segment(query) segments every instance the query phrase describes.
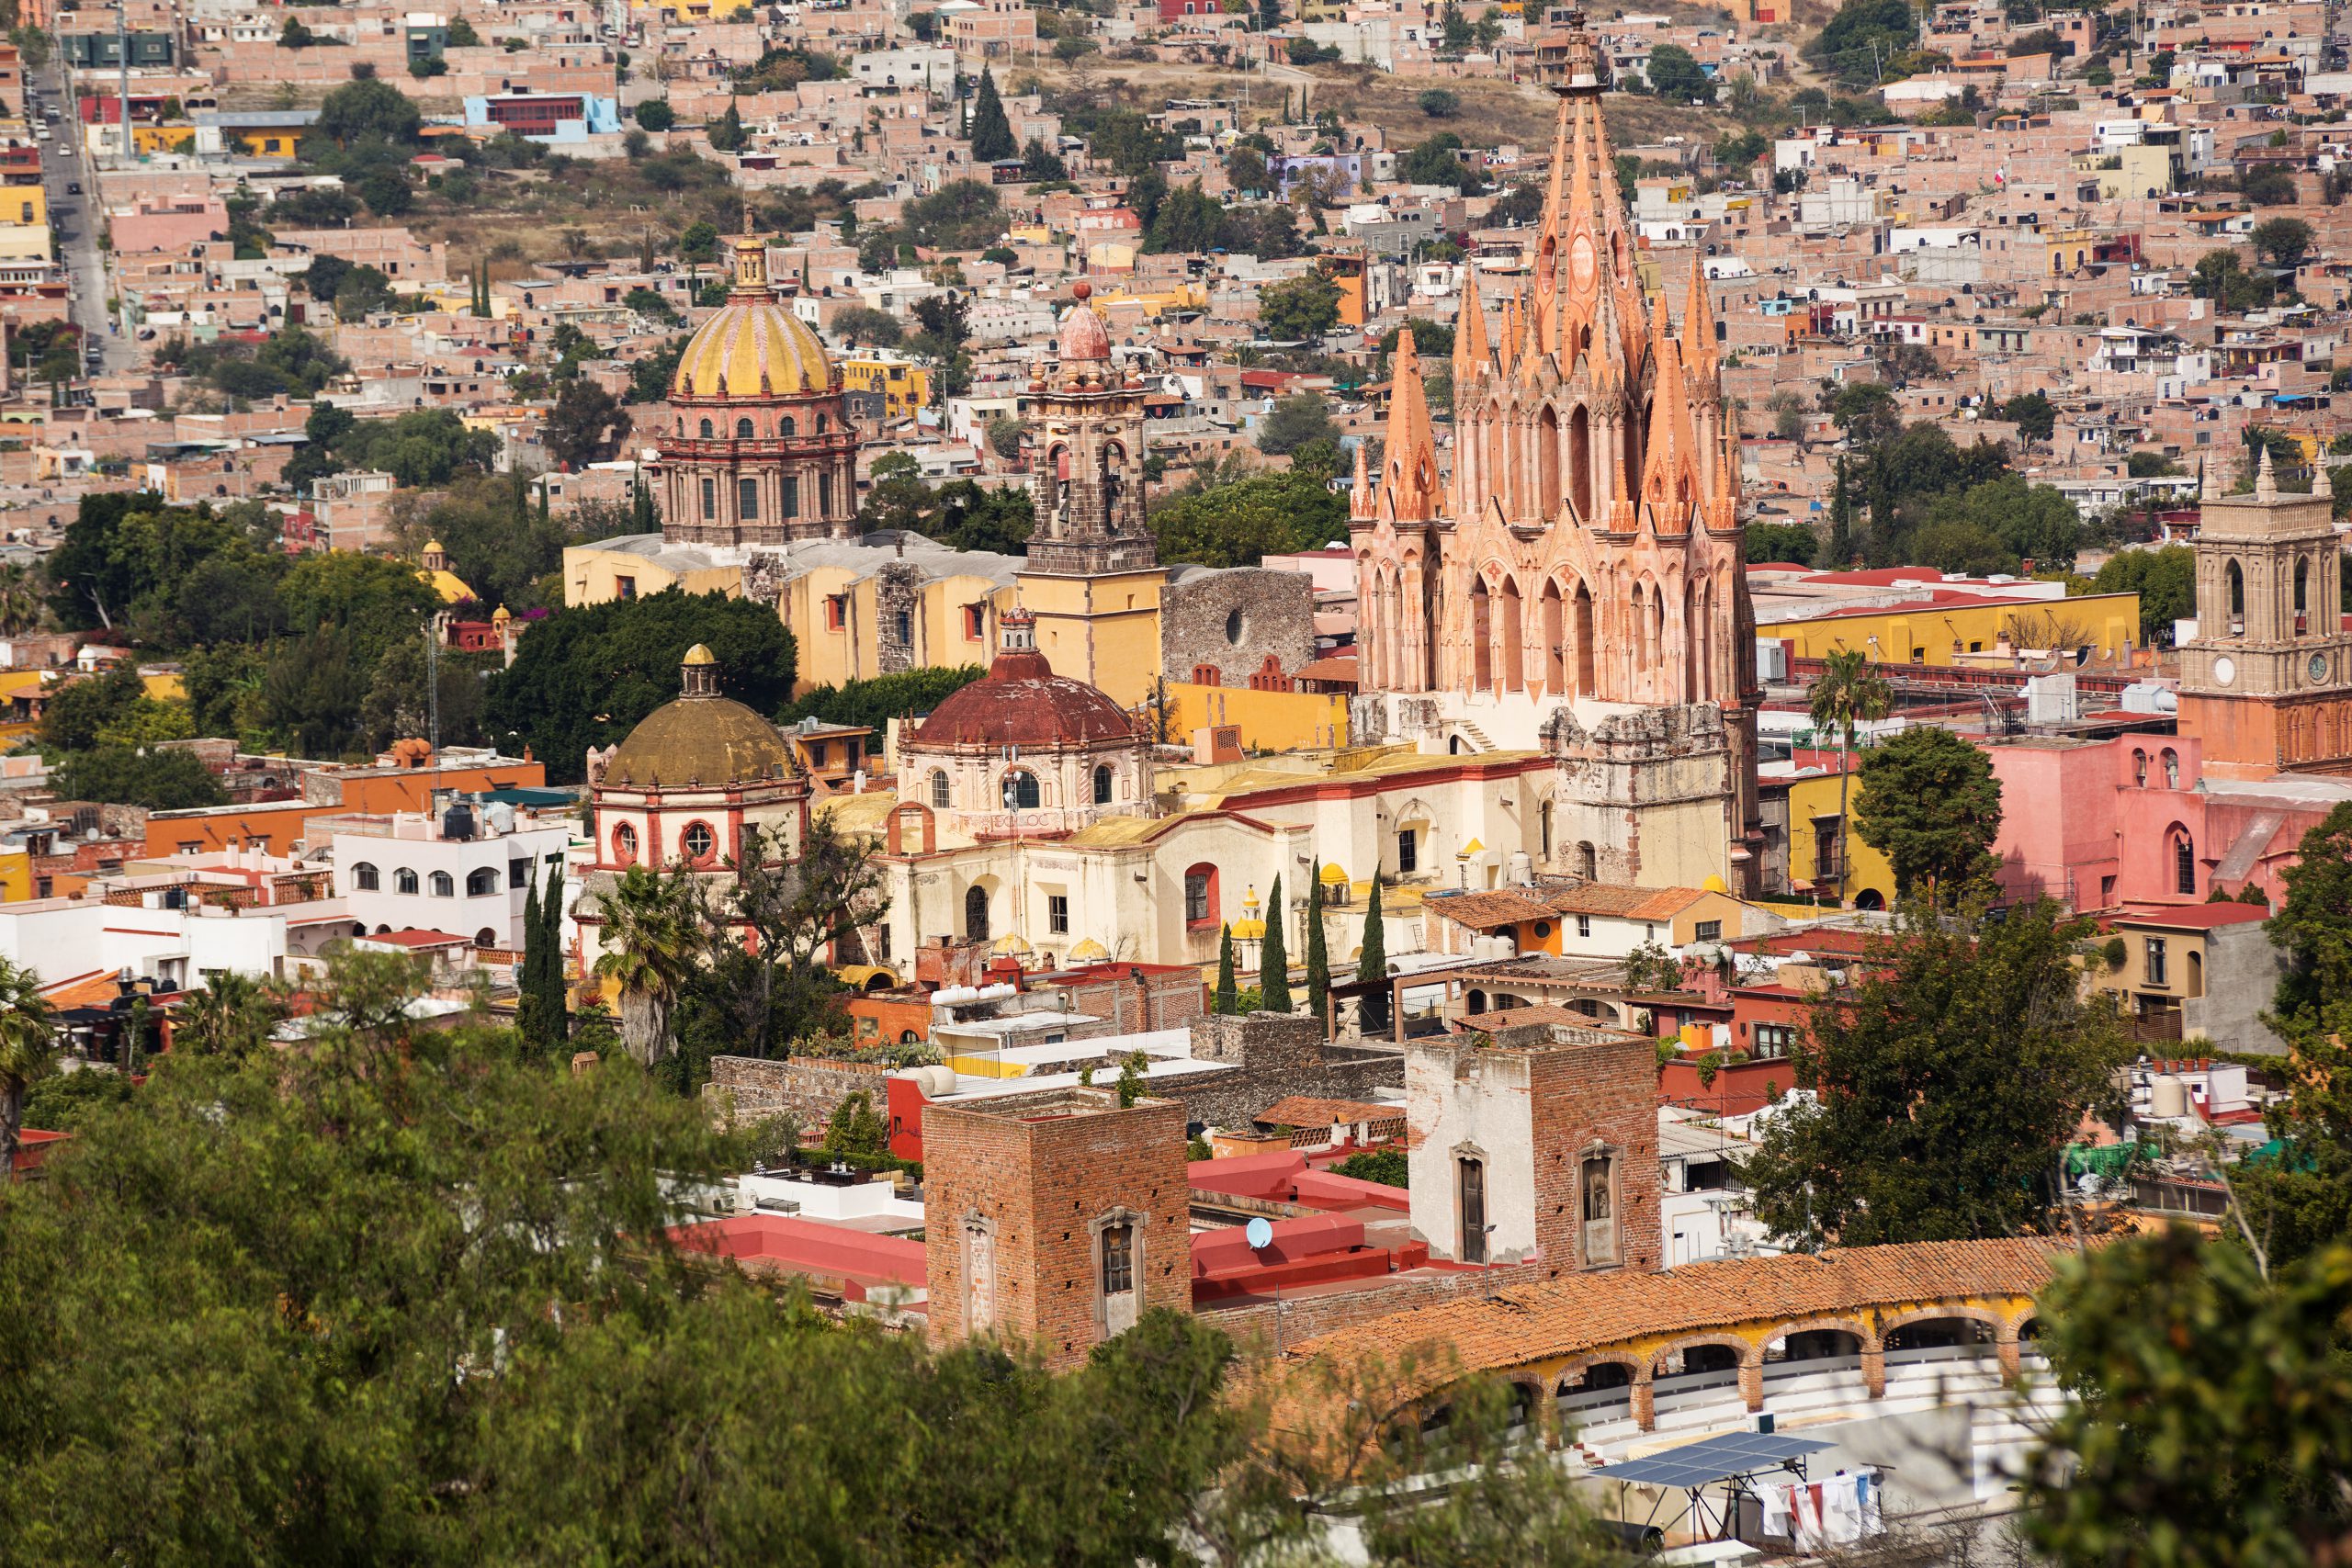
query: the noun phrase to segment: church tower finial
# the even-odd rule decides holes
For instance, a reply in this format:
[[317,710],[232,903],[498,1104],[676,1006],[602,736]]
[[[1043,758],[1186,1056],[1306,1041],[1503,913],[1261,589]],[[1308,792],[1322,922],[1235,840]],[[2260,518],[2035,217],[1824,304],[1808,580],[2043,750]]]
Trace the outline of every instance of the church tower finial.
[[2270,449],[2267,442],[2261,447],[2255,478],[2254,494],[2257,501],[2272,501],[2277,499],[2278,492]]

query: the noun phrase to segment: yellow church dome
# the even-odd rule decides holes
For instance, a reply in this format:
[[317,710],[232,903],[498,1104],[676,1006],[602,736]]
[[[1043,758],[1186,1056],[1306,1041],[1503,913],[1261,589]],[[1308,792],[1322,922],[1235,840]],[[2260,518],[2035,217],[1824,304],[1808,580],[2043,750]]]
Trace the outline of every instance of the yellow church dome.
[[671,389],[672,397],[708,399],[723,395],[753,396],[836,389],[836,372],[815,333],[775,301],[730,301],[698,329],[683,352]]

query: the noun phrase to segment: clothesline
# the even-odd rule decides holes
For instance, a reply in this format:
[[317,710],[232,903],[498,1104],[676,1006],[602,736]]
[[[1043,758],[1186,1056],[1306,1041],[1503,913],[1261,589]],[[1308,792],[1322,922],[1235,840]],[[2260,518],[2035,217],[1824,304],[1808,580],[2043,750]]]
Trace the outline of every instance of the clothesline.
[[1788,1540],[1798,1552],[1812,1552],[1828,1546],[1849,1544],[1883,1531],[1883,1481],[1870,1471],[1842,1472],[1818,1481],[1771,1482],[1756,1488],[1762,1509],[1761,1533],[1770,1538]]

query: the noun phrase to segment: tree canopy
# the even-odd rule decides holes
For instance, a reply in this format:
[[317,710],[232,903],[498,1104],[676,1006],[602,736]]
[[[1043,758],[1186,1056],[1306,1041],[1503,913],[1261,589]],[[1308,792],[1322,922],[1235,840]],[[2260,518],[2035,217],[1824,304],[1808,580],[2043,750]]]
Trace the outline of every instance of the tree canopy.
[[1854,829],[1863,841],[1887,857],[1902,897],[1920,897],[1949,907],[1979,890],[1994,870],[1990,850],[2003,818],[2000,789],[1984,750],[1937,725],[1913,725],[1863,753]]
[[1346,502],[1318,479],[1295,469],[1287,473],[1261,475],[1209,488],[1178,492],[1153,510],[1148,518],[1162,562],[1190,561],[1216,568],[1256,564],[1263,555],[1321,547],[1346,531]]
[[483,722],[493,738],[518,737],[545,763],[550,782],[576,783],[584,777],[586,750],[618,741],[647,714],[680,694],[680,660],[695,643],[707,644],[718,662],[721,693],[760,712],[775,712],[794,684],[797,659],[793,640],[770,606],[714,592],[691,596],[674,588],[643,597],[555,611],[523,638],[515,663],[490,682]]
[[1795,1066],[1796,1084],[1815,1095],[1772,1111],[1746,1169],[1758,1217],[1773,1233],[1811,1245],[1853,1246],[2046,1233],[2064,1194],[2059,1156],[2089,1109],[2112,1109],[2111,1075],[2130,1055],[2130,1040],[2109,997],[2083,994],[2075,953],[2093,930],[2046,901],[2010,908],[2000,920],[1914,910],[1848,970],[1848,985],[1816,998]]

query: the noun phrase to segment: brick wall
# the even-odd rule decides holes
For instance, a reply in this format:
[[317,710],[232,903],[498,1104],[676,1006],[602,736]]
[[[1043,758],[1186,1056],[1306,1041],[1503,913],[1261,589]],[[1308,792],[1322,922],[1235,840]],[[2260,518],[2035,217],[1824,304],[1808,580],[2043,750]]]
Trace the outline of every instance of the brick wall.
[[[986,1331],[1012,1343],[1035,1343],[1052,1368],[1073,1367],[1134,1314],[1156,1307],[1190,1309],[1191,1265],[1183,1106],[1154,1098],[1121,1111],[1110,1090],[1080,1089],[999,1098],[983,1106],[929,1105],[923,1114],[930,1328],[940,1344]],[[1114,1304],[1101,1292],[1102,1228],[1121,1222],[1134,1226],[1134,1289],[1130,1302]]]
[[1215,667],[1221,685],[1246,686],[1271,656],[1283,674],[1293,674],[1316,655],[1313,581],[1304,573],[1252,568],[1192,571],[1182,568],[1163,592],[1161,601],[1162,670],[1174,679],[1192,680],[1200,666]]

